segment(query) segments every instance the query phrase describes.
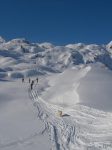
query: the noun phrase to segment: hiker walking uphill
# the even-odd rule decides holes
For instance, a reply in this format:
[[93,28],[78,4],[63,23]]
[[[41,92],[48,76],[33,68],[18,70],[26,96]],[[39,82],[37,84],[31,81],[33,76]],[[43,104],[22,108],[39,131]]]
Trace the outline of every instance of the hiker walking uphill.
[[22,78],[22,84],[24,82],[24,78]]
[[29,77],[29,82],[30,84],[31,80]]
[[32,80],[31,85],[31,91],[33,89],[34,81],[35,80]]
[[36,78],[37,84],[38,82],[38,78]]

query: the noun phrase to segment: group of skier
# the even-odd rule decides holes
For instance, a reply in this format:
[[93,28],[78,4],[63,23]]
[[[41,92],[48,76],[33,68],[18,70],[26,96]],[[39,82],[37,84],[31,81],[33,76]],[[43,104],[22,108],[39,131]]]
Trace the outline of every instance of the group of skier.
[[[36,81],[37,84],[38,82],[38,78],[35,79],[35,80],[31,80],[29,77],[29,81],[31,90],[32,90],[35,82]],[[25,81],[23,77],[22,79],[22,83]]]

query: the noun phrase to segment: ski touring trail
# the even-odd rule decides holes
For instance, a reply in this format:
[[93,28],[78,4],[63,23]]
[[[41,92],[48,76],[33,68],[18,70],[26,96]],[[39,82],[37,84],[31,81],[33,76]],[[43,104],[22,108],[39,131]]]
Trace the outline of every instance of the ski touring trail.
[[[48,135],[45,131],[45,126],[43,122],[38,118],[37,117],[37,110],[32,104],[31,100],[29,99],[27,89],[29,84],[26,79],[24,83],[21,82],[21,80],[15,80],[11,81],[12,80],[5,82],[4,81],[0,82],[0,84],[2,88],[0,92],[0,140],[0,150],[36,150],[38,146],[39,149],[44,149],[49,150],[51,146],[51,144]],[[41,143],[44,142],[44,144]]]
[[[45,130],[48,131],[50,140],[51,140],[52,146],[52,150],[112,150],[112,114],[97,110],[92,108],[77,104],[73,109],[66,109],[64,110],[61,106],[54,105],[47,102],[40,97],[38,93],[38,88],[35,84],[35,86],[33,90],[28,89],[28,91],[31,101],[32,99],[33,104],[37,109],[38,116],[45,124]],[[57,114],[58,110],[62,110],[63,109],[64,111],[64,115],[63,113],[62,117],[57,116]]]

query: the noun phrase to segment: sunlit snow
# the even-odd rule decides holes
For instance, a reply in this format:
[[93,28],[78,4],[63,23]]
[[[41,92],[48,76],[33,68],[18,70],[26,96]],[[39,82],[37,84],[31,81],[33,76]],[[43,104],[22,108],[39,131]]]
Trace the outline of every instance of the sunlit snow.
[[[0,36],[0,150],[42,150],[112,150],[112,73],[112,42],[106,45],[100,45],[92,44],[88,45],[81,43],[69,44],[65,46],[56,46],[50,43],[31,43],[24,39],[14,39],[7,42]],[[35,81],[32,90],[29,82],[29,78]],[[25,81],[23,84],[21,80],[24,76]],[[59,111],[62,111],[62,117],[59,116]],[[38,76],[39,82],[37,83],[36,79]]]

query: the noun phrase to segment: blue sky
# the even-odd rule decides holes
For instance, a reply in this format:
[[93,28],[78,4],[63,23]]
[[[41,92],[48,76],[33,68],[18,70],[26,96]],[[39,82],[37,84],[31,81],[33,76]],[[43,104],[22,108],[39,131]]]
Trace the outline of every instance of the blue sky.
[[49,42],[59,45],[57,44],[62,45],[70,43],[75,43],[79,42],[86,43],[94,43],[103,44],[107,43],[112,40],[112,0],[0,0],[0,35],[2,36],[8,40],[15,38],[24,37],[29,40],[33,42]]

